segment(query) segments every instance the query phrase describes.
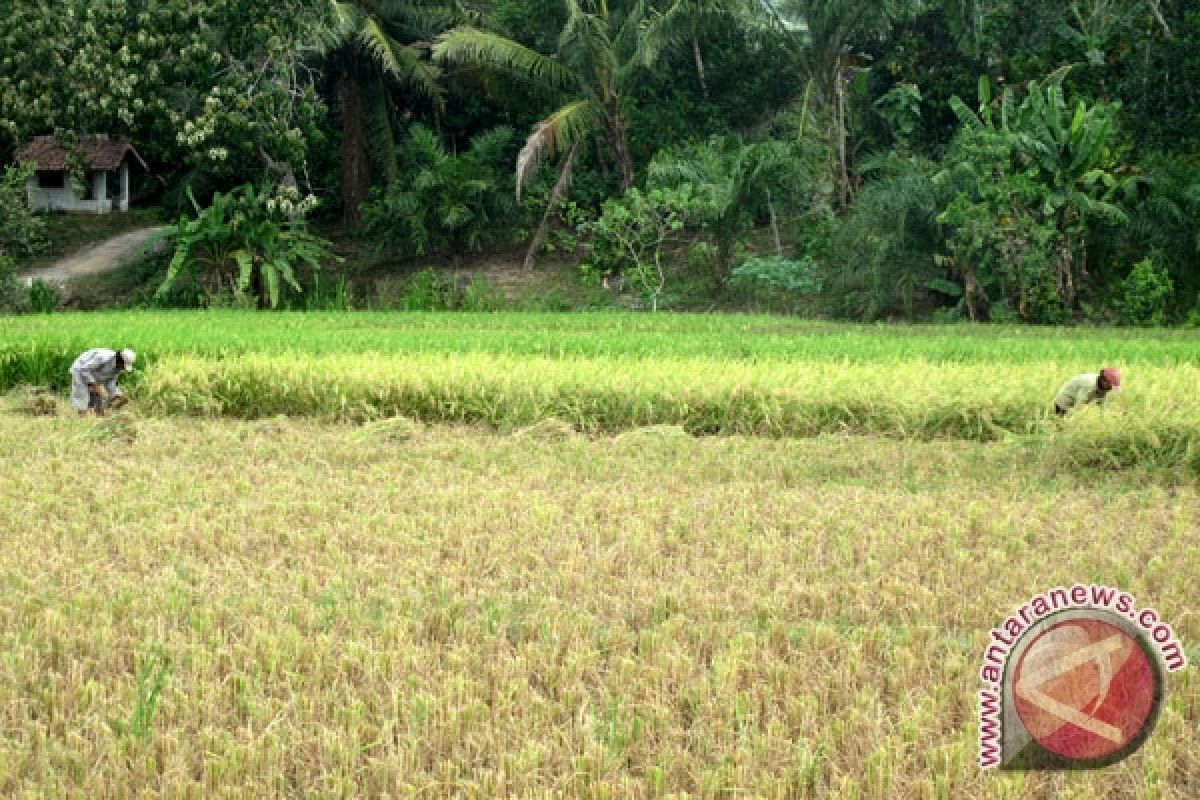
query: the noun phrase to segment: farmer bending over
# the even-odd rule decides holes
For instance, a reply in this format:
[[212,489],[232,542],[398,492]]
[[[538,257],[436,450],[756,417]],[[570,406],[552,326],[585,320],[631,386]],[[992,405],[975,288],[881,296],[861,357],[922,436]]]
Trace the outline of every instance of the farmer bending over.
[[1121,381],[1119,371],[1107,366],[1098,373],[1085,373],[1074,377],[1064,384],[1055,397],[1055,413],[1061,417],[1076,408],[1092,402],[1103,404],[1109,391],[1120,389]]
[[132,371],[136,355],[131,349],[123,349],[119,353],[109,349],[97,348],[82,353],[69,368],[72,379],[71,404],[84,417],[90,409],[95,409],[98,415],[104,415],[105,399],[101,394],[100,385],[104,385],[109,402],[115,407],[123,406],[128,400],[117,386],[118,377],[124,372]]

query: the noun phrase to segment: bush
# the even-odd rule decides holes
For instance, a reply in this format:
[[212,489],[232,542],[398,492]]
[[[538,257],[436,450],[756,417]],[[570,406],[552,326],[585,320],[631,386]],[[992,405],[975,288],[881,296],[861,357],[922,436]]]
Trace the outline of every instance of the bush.
[[777,304],[784,309],[794,308],[796,301],[805,296],[819,293],[823,288],[816,261],[806,254],[800,261],[777,257],[753,258],[736,267],[731,274],[731,287],[749,294],[757,299],[766,301],[772,307]]
[[474,275],[468,284],[462,286],[452,277],[440,274],[430,266],[417,272],[404,284],[399,300],[399,307],[407,311],[498,311],[505,305],[503,294],[483,275]]
[[155,296],[161,302],[179,294],[203,293],[212,301],[224,295],[249,296],[262,306],[278,307],[287,288],[299,294],[303,291],[297,279],[297,267],[306,263],[315,274],[325,259],[340,261],[332,252],[330,243],[304,230],[304,215],[316,205],[316,197],[301,197],[296,188],[245,185],[228,194],[216,193],[207,208],[201,208],[188,191],[197,216],[191,219],[184,217],[155,238],[175,238],[175,249],[164,280]]
[[56,310],[60,299],[58,289],[53,285],[40,280],[34,280],[28,289],[29,308],[36,313],[50,313]]
[[439,275],[433,268],[429,267],[417,272],[405,283],[400,300],[400,307],[406,311],[422,311],[445,310],[451,307],[449,301],[452,291],[452,286]]
[[1121,284],[1122,295],[1118,303],[1118,310],[1123,322],[1130,325],[1162,327],[1167,321],[1167,309],[1174,293],[1174,286],[1166,267],[1155,265],[1152,259],[1146,258],[1136,264]]
[[678,188],[643,191],[633,187],[623,197],[611,199],[605,203],[600,218],[588,227],[593,235],[591,261],[580,266],[585,275],[609,278],[624,274],[650,303],[652,310],[656,310],[666,285],[668,271],[663,259],[668,245],[684,243],[686,227],[699,216],[699,200],[688,183]]
[[505,305],[503,293],[484,275],[475,275],[463,290],[459,309],[466,311],[497,311],[502,309]]
[[8,309],[12,311],[16,307],[19,294],[18,289],[18,283],[16,279],[15,265],[12,258],[0,252],[0,310]]
[[395,182],[384,191],[374,193],[371,200],[363,206],[365,234],[377,240],[382,248],[426,254],[430,252],[448,252],[457,258],[469,252],[481,252],[487,247],[510,242],[520,214],[513,197],[514,189],[509,155],[515,132],[509,127],[500,127],[474,137],[467,152],[454,155],[447,153],[435,133],[417,124],[403,150],[403,159],[411,174],[405,180]]
[[[32,165],[7,166],[0,175],[0,262],[7,256],[11,258],[34,255],[45,250],[47,244],[44,233],[44,223],[41,217],[34,214],[28,203],[26,183],[34,172]],[[0,278],[3,274],[3,265],[0,263]]]

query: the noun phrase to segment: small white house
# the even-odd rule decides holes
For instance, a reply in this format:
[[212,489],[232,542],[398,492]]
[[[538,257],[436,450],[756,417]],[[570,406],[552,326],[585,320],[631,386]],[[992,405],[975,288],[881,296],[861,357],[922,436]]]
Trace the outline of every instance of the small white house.
[[[127,138],[110,138],[106,133],[79,138],[72,148],[65,147],[52,136],[39,136],[17,149],[15,160],[19,163],[34,163],[37,172],[26,185],[32,209],[103,214],[114,211],[125,212],[129,209],[131,163],[135,162],[148,169],[144,161]],[[68,173],[71,149],[77,154],[86,171],[86,190],[81,198],[72,188]]]

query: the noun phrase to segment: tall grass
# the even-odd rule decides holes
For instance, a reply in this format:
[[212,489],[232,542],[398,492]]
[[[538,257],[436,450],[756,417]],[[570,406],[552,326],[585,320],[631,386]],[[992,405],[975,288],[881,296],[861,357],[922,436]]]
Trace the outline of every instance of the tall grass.
[[[1054,447],[1073,464],[1097,467],[1146,463],[1195,471],[1200,457],[1200,409],[1191,399],[1200,374],[1200,340],[1193,333],[928,326],[846,326],[766,317],[513,314],[248,314],[233,313],[65,315],[49,320],[29,318],[0,320],[0,389],[22,384],[62,388],[74,355],[96,344],[130,345],[141,351],[140,370],[122,382],[154,413],[253,418],[285,415],[356,421],[402,416],[426,422],[472,423],[508,430],[555,418],[583,432],[612,432],[654,425],[676,425],[693,434],[746,434],[787,437],[846,432],[920,439],[951,438],[990,442],[1012,436],[1054,436]],[[1049,413],[1054,391],[1072,373],[1113,363],[1125,369],[1127,391],[1113,397],[1107,410],[1090,409],[1061,423]]]
[[[968,364],[937,369],[916,363],[865,366],[815,362],[790,364],[730,362],[698,359],[622,361],[603,358],[556,359],[483,355],[443,356],[374,356],[342,355],[299,358],[288,355],[255,354],[223,358],[171,357],[159,360],[143,382],[140,396],[147,407],[158,413],[216,415],[250,418],[285,414],[349,420],[404,415],[431,422],[481,423],[500,428],[516,427],[552,417],[564,420],[582,431],[605,432],[650,425],[677,424],[692,432],[803,436],[838,430],[929,438],[938,436],[990,440],[1006,431],[1026,433],[1041,429],[1048,408],[1047,389],[1060,373],[1052,367],[1024,368],[1005,381],[992,380],[993,368]],[[1151,380],[1164,391],[1197,375],[1196,369],[1159,370]]]

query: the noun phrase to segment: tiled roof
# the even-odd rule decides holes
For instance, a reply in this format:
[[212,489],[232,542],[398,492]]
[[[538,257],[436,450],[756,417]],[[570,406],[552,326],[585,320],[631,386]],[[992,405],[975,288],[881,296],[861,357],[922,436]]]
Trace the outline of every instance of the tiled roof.
[[[144,161],[127,138],[111,138],[103,134],[79,138],[75,145],[89,169],[107,171],[116,169],[130,152],[143,168],[147,168]],[[16,155],[16,162],[34,162],[38,169],[50,171],[66,170],[68,161],[68,151],[52,136],[39,136],[18,148]]]

